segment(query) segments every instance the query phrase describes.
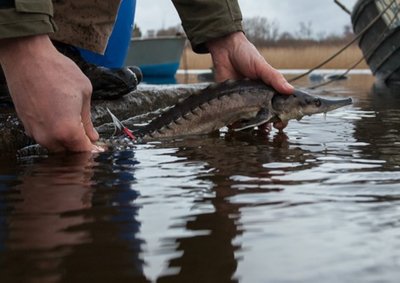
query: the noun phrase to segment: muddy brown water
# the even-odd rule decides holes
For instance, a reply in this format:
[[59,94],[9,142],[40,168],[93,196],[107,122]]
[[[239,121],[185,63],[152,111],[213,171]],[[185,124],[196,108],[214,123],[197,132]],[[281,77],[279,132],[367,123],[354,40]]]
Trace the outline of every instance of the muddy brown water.
[[247,133],[233,136],[224,132],[216,136],[201,136],[139,145],[132,151],[113,151],[96,155],[82,154],[18,160],[3,157],[0,161],[0,282],[399,282],[400,271],[400,93],[374,87],[372,77],[363,75],[327,86],[318,94],[333,97],[352,97],[355,104],[330,113],[326,116],[318,115],[291,122],[282,135],[274,131],[267,136]]

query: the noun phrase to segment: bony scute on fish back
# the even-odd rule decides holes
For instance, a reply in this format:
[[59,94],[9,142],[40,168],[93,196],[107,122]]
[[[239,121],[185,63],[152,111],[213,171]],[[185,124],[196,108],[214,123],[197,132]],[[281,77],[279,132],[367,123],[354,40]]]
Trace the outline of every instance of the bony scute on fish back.
[[240,81],[227,81],[223,83],[213,84],[206,88],[201,90],[187,98],[153,120],[147,126],[133,132],[144,141],[182,136],[201,134],[208,134],[237,121],[246,120],[251,120],[256,117],[260,110],[269,108],[270,102],[274,93],[273,89],[260,82],[247,80]]

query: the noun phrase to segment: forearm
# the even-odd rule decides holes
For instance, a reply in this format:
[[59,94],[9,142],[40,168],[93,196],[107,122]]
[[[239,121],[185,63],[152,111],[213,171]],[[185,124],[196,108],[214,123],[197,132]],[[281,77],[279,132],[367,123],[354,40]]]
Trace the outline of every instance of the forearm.
[[242,17],[239,5],[237,0],[172,0],[177,10],[182,21],[182,24],[195,52],[200,53],[206,53],[209,51],[207,47],[206,43],[210,41],[238,31],[242,31]]
[[26,58],[33,59],[31,58],[39,55],[44,56],[51,49],[55,50],[49,38],[46,34],[41,35],[25,36],[15,38],[10,38],[0,39],[0,61],[1,65],[5,68],[9,66],[11,67],[15,64],[23,63]]
[[53,15],[53,8],[51,0],[43,0],[29,1],[25,0],[5,1],[0,1],[0,38],[12,38],[51,33],[55,31],[56,27],[52,19]]

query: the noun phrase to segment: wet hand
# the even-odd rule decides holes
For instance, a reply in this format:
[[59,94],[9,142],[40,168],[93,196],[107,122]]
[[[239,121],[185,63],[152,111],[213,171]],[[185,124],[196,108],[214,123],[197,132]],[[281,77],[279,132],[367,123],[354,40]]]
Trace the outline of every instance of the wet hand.
[[207,46],[212,56],[217,81],[223,81],[227,79],[240,79],[244,78],[255,79],[260,79],[277,90],[278,92],[286,94],[292,94],[294,90],[293,86],[290,85],[281,73],[268,64],[252,43],[251,44],[242,32],[236,32],[227,36],[208,42]]
[[93,126],[90,115],[90,101],[92,89],[91,83],[74,62],[57,51],[46,34],[35,36],[1,40],[0,55],[0,61],[6,76],[8,87],[18,115],[24,125],[26,133],[43,146],[54,152],[63,151],[99,151],[92,143],[98,139],[98,135]]

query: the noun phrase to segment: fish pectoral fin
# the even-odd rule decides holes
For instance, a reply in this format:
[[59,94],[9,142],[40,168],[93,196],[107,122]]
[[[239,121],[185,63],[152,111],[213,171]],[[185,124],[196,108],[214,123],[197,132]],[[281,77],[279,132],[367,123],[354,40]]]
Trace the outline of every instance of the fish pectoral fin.
[[260,125],[267,123],[271,118],[271,116],[269,113],[268,109],[264,108],[263,108],[258,112],[257,112],[256,116],[252,118],[235,122],[235,127],[231,130],[236,131],[241,131],[249,128],[253,128]]

